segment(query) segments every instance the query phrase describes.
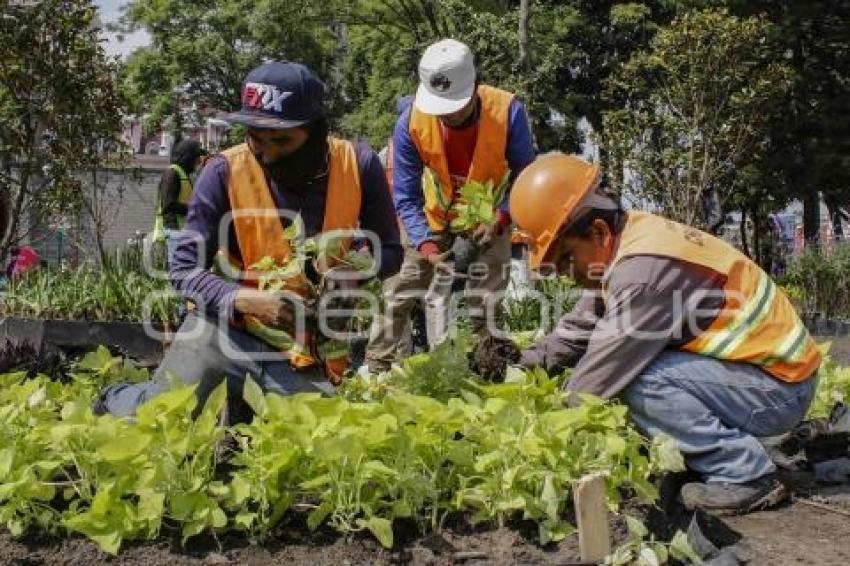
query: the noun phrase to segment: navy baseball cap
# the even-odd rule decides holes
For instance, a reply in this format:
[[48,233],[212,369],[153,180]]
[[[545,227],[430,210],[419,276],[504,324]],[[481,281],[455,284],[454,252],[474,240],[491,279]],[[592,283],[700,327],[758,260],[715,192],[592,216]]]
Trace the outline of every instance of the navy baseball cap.
[[241,124],[251,128],[266,129],[281,129],[301,126],[325,115],[324,95],[325,91],[324,85],[314,72],[304,65],[299,63],[286,61],[272,61],[255,68],[248,74],[243,83],[241,97],[242,107],[240,111],[224,114],[221,118],[233,124]]

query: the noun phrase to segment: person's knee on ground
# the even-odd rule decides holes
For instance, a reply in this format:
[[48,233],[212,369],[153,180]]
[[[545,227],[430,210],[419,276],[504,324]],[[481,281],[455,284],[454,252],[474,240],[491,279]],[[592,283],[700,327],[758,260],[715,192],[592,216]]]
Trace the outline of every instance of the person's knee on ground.
[[[151,379],[138,383],[121,383],[108,386],[101,392],[95,407],[96,411],[102,413],[108,412],[118,416],[132,416],[137,407],[156,395],[168,389],[175,383],[183,383],[187,385],[196,385],[196,395],[198,399],[198,406],[202,407],[209,395],[224,379],[228,379],[228,393],[231,397],[237,390],[241,396],[241,388],[230,382],[237,377],[234,361],[224,354],[222,344],[227,341],[226,330],[221,329],[217,320],[206,314],[191,312],[176,333],[174,340]],[[231,349],[237,347],[229,342]],[[244,368],[250,372],[250,367]]]

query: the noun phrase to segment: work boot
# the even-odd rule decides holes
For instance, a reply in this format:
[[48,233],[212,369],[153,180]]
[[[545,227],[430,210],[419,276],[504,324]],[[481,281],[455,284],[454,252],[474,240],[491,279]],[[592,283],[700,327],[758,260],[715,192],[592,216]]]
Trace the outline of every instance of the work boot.
[[776,505],[788,498],[789,494],[784,484],[779,481],[775,473],[771,473],[746,483],[688,483],[682,487],[680,495],[686,509],[691,510],[698,509],[716,515],[737,515],[768,508]]

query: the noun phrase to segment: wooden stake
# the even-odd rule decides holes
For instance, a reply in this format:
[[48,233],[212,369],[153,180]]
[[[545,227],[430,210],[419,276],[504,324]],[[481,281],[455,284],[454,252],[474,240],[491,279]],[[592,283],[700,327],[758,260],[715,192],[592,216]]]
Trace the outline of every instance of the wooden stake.
[[611,540],[609,524],[609,516],[606,499],[605,475],[601,473],[596,473],[584,477],[578,481],[574,491],[574,499],[577,521],[580,556],[583,562],[600,562],[611,553]]

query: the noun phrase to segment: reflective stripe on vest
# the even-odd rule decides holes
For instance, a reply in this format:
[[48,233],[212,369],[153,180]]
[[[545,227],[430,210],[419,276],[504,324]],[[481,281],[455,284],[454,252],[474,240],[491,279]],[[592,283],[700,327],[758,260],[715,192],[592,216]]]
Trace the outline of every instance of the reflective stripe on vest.
[[[453,201],[456,187],[452,183],[444,148],[439,117],[422,113],[414,106],[410,113],[409,133],[424,165],[423,188],[425,203],[424,212],[432,230],[438,232],[445,230],[450,219],[447,210]],[[507,146],[510,106],[514,98],[513,94],[489,86],[479,85],[477,92],[481,105],[478,136],[472,162],[468,176],[469,180],[481,182],[492,181],[497,187],[509,169],[505,156]]]
[[[250,267],[268,255],[281,264],[290,258],[291,250],[284,236],[284,228],[262,168],[246,144],[241,144],[223,152],[229,167],[228,194],[233,215],[234,227],[243,265]],[[359,170],[354,146],[348,141],[329,138],[329,168],[325,211],[322,230],[322,237],[331,236],[334,230],[352,230],[358,227],[362,198]],[[256,336],[289,355],[291,364],[296,367],[315,365],[317,355],[321,354],[329,378],[336,379],[347,366],[347,349],[336,345],[318,345],[319,337],[308,335],[294,337],[279,329],[269,328],[253,317],[245,316],[245,329]],[[285,281],[285,288],[307,298],[312,298],[312,288],[304,274],[300,274]],[[255,287],[260,275],[245,268],[242,284]],[[341,241],[342,251],[346,250],[351,241],[347,238]],[[325,356],[326,352],[334,358]]]
[[815,373],[821,362],[821,354],[790,302],[767,274],[755,263],[729,244],[704,232],[646,213],[629,211],[628,220],[622,233],[613,266],[626,257],[637,255],[661,256],[708,268],[720,274],[725,282],[723,287],[724,305],[711,325],[680,349],[728,361],[753,363],[781,380],[789,382],[804,381]]

